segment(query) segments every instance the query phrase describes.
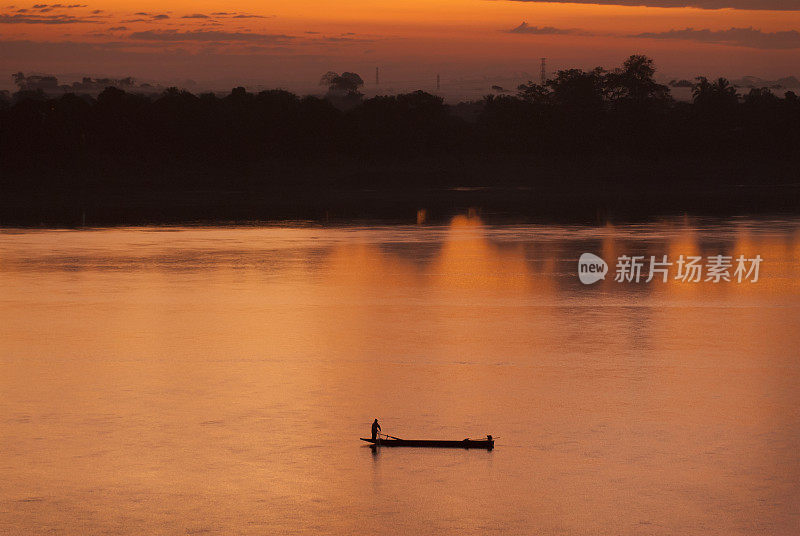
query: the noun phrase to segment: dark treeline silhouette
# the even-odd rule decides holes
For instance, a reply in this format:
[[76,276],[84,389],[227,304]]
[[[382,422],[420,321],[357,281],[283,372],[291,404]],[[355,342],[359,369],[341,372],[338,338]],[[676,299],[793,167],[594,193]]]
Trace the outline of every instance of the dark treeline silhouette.
[[[694,81],[692,102],[673,101],[667,86],[655,82],[653,60],[636,54],[616,70],[561,70],[544,85],[530,83],[519,86],[517,95],[489,95],[480,101],[449,106],[439,97],[422,91],[366,98],[358,91],[364,82],[356,73],[326,73],[321,82],[329,87],[326,97],[300,97],[282,89],[250,93],[240,86],[225,96],[191,93],[172,88],[153,98],[109,86],[95,98],[73,94],[48,99],[42,91],[23,90],[0,101],[0,187],[8,200],[0,203],[0,222],[70,220],[79,206],[105,206],[105,219],[114,220],[110,207],[127,207],[126,215],[136,214],[134,198],[142,205],[159,204],[147,217],[171,219],[169,203],[185,204],[191,191],[260,192],[273,201],[266,217],[304,217],[330,211],[314,194],[327,199],[343,216],[362,212],[337,208],[329,193],[348,191],[347,202],[360,203],[356,190],[466,186],[523,187],[550,194],[566,211],[575,206],[603,208],[603,191],[635,185],[627,199],[635,203],[642,192],[652,193],[643,210],[685,210],[715,202],[713,195],[669,203],[661,193],[680,183],[690,184],[696,193],[705,186],[739,188],[743,184],[783,184],[755,197],[773,197],[777,202],[744,209],[792,209],[797,193],[786,194],[785,185],[795,180],[800,142],[800,100],[792,91],[778,97],[769,89],[753,89],[741,96],[726,79]],[[259,210],[237,212],[231,199],[229,210],[202,212],[201,217],[265,217]],[[222,196],[209,196],[203,210],[226,204]],[[430,196],[407,204],[437,203]],[[591,188],[578,191],[585,182],[595,180]],[[723,206],[730,191],[716,199]],[[521,209],[510,198],[508,210]],[[174,212],[175,218],[199,216]],[[469,198],[463,203],[483,202],[481,198]]]

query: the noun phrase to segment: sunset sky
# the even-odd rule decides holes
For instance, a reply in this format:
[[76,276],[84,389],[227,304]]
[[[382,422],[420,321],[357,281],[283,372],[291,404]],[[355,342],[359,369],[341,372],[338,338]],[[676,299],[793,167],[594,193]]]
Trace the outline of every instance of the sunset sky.
[[225,2],[218,0],[184,1],[127,0],[72,2],[51,4],[7,3],[0,9],[0,66],[6,73],[1,87],[11,87],[11,73],[17,71],[58,74],[64,82],[79,75],[120,77],[129,75],[144,80],[175,82],[190,79],[209,85],[238,81],[249,84],[279,85],[295,89],[310,87],[328,70],[359,72],[372,85],[376,66],[381,68],[384,85],[398,88],[429,87],[440,72],[444,83],[473,78],[538,76],[539,57],[547,56],[549,70],[571,67],[616,66],[631,52],[654,56],[662,78],[708,75],[777,77],[800,74],[800,0],[599,0],[601,4],[500,0],[406,0],[398,2],[306,0]]

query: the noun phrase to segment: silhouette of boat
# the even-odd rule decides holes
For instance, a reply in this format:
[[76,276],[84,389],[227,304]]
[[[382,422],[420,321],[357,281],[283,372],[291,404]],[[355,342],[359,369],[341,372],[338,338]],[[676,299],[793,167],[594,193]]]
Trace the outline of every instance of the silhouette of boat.
[[374,446],[397,447],[416,447],[439,448],[463,448],[467,449],[474,448],[486,449],[491,450],[494,446],[494,439],[490,434],[484,439],[480,439],[448,440],[407,440],[393,437],[373,439],[369,438],[359,438],[363,441],[370,443]]

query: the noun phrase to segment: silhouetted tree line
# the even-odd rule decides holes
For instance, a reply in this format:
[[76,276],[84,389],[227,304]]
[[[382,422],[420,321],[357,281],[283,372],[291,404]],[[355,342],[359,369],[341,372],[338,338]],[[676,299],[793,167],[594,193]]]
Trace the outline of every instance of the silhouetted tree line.
[[323,160],[345,156],[351,161],[440,155],[521,154],[574,159],[586,155],[607,157],[668,158],[678,155],[721,157],[748,154],[764,159],[796,157],[800,143],[800,99],[790,91],[780,98],[768,89],[754,89],[740,96],[727,80],[696,79],[691,103],[674,101],[667,86],[655,82],[653,60],[636,54],[615,70],[561,70],[543,85],[529,83],[519,86],[517,95],[489,95],[477,102],[448,106],[438,96],[422,92],[364,98],[358,90],[363,82],[356,73],[327,73],[322,79],[329,87],[328,97],[299,96],[282,89],[250,93],[240,86],[224,97],[208,93],[197,95],[171,87],[158,97],[143,96],[110,86],[95,98],[73,94],[48,99],[43,92],[26,90],[0,98],[0,168],[3,187],[25,187],[22,177],[34,170],[58,170],[59,176],[84,173],[102,164],[104,171],[145,165],[150,170],[186,162],[239,172],[265,160],[289,162]]

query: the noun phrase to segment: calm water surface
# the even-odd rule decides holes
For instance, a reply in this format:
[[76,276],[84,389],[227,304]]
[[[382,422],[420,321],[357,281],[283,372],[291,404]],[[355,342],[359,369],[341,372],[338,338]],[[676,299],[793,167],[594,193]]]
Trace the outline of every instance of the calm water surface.
[[[712,222],[677,220],[638,226],[572,227],[546,226],[494,227],[460,216],[448,226],[313,228],[166,228],[1,231],[0,239],[0,534],[352,534],[366,531],[396,534],[684,534],[799,534],[800,530],[800,226],[799,220]],[[612,276],[590,288],[577,282],[577,257],[591,251],[612,262],[620,255],[760,255],[764,258],[758,283],[615,283]],[[495,451],[403,449],[373,451],[358,440],[377,416],[388,434],[409,438],[499,437]]]

